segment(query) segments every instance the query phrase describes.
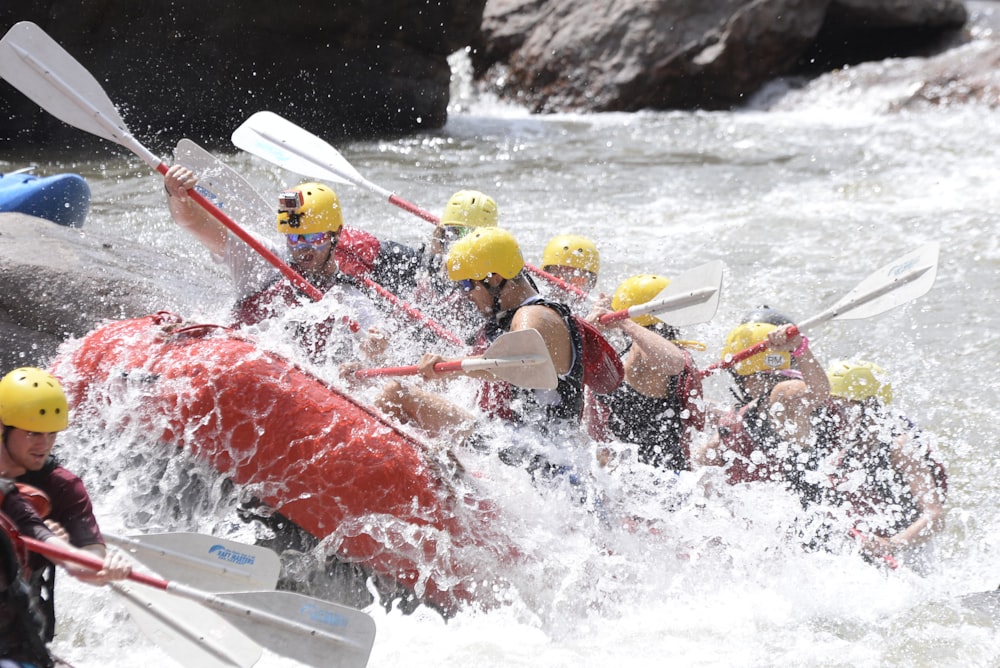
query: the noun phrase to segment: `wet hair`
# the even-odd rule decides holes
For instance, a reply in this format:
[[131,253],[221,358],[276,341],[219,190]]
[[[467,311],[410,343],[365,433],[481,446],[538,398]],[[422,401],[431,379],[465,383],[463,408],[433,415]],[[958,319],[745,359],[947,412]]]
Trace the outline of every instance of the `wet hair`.
[[790,318],[781,312],[767,305],[760,305],[747,313],[741,321],[741,324],[757,322],[771,324],[777,326],[788,324],[794,324],[794,320]]

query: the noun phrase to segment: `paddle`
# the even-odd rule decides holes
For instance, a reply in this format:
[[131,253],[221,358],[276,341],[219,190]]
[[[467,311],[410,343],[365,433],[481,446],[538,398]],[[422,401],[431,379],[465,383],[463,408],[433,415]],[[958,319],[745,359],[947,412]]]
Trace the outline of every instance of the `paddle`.
[[[0,41],[0,76],[48,112],[68,124],[114,142],[128,149],[161,174],[165,174],[169,167],[131,135],[116,108],[94,77],[66,51],[34,23],[23,21],[12,26]],[[324,295],[293,269],[197,191],[190,191],[189,196],[227,228],[273,265],[297,287],[318,302]]]
[[274,222],[277,206],[271,206],[255,187],[231,167],[190,139],[182,138],[177,144],[173,153],[175,162],[192,170],[198,177],[198,189],[205,189],[221,202],[220,206],[227,211],[229,215],[247,227],[257,226],[266,221]]
[[643,315],[655,315],[660,319],[676,327],[691,325],[708,321],[715,315],[719,302],[723,272],[723,262],[716,260],[696,267],[674,278],[669,285],[648,302],[603,315],[599,319],[601,323],[607,324]]
[[[337,150],[323,140],[273,112],[263,111],[252,115],[232,134],[232,141],[237,147],[291,171],[315,178],[344,182],[356,185],[378,194],[396,206],[436,225],[440,224],[440,217],[407,201],[363,177]],[[563,290],[579,297],[590,298],[587,292],[551,274],[529,264],[525,264],[526,269]]]
[[[373,620],[363,612],[344,606],[290,592],[272,591],[229,592],[212,594],[181,584],[134,571],[128,578],[133,581],[198,603],[219,613],[231,624],[274,652],[309,665],[336,666],[346,668],[363,668],[367,663],[374,639],[375,629]],[[90,554],[22,536],[23,541],[29,550],[57,561],[71,561],[96,571],[102,568],[102,560]]]
[[[181,139],[175,150],[175,159],[199,175],[199,184],[203,174],[207,175],[207,187],[217,196],[227,201],[240,201],[246,209],[262,216],[259,220],[273,215],[267,204],[251,184],[232,168],[189,139]],[[364,276],[354,276],[354,278],[400,309],[415,321],[427,326],[440,337],[454,345],[460,346],[464,344],[459,337],[400,298],[376,282]]]
[[279,557],[270,549],[198,533],[180,532],[176,533],[150,534],[125,537],[105,533],[104,537],[109,542],[126,550],[129,555],[166,579],[180,581],[188,585],[212,592],[263,589],[275,589],[281,566]]
[[248,668],[256,663],[262,655],[262,647],[225,621],[217,614],[201,605],[185,599],[180,599],[161,590],[148,588],[132,588],[125,584],[116,582],[109,585],[119,597],[135,623],[145,635],[183,666],[197,666],[201,668]]
[[[932,288],[936,277],[939,248],[938,242],[931,242],[881,268],[865,279],[839,301],[821,313],[788,329],[791,336],[819,324],[832,320],[860,319],[880,314],[925,294]],[[766,342],[761,342],[730,357],[707,367],[701,372],[704,377],[718,370],[728,368],[766,349]]]
[[[558,378],[545,342],[538,330],[528,329],[505,333],[496,339],[481,357],[436,363],[433,368],[438,372],[459,371],[465,373],[477,371],[487,371],[494,376],[520,387],[538,389],[556,389]],[[415,375],[419,373],[419,366],[411,366],[364,369],[354,372],[357,378]]]

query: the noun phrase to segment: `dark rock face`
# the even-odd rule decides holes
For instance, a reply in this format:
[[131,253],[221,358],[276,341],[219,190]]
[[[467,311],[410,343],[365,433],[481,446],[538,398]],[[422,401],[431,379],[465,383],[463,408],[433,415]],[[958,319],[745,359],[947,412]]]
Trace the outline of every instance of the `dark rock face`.
[[722,109],[739,104],[768,80],[798,71],[802,62],[817,63],[814,53],[823,53],[825,63],[859,62],[875,52],[881,58],[908,52],[965,23],[965,6],[957,0],[704,0],[698,3],[681,0],[619,0],[613,3],[598,3],[591,0],[488,0],[484,15],[482,35],[472,56],[476,75],[500,95],[520,102],[537,111],[576,110],[607,111],[691,108]]
[[[98,79],[135,135],[155,143],[160,133],[166,146],[186,135],[209,145],[227,145],[231,132],[251,114],[264,109],[275,111],[321,136],[358,136],[398,133],[442,126],[446,119],[450,77],[448,55],[470,43],[479,29],[485,0],[422,0],[406,2],[325,1],[213,3],[183,0],[162,3],[116,2],[104,0],[82,3],[54,0],[47,2],[5,2],[0,9],[0,32],[21,20],[35,21]],[[80,131],[65,127],[9,86],[0,83],[0,140],[81,142]]]

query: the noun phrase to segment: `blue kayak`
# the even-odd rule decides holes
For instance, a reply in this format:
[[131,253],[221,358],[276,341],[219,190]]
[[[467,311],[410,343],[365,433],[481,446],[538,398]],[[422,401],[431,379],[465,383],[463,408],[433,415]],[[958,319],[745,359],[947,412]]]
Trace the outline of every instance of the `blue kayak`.
[[22,172],[0,174],[0,212],[16,212],[46,219],[66,227],[82,227],[89,210],[91,193],[89,186],[81,175],[68,173],[42,177]]

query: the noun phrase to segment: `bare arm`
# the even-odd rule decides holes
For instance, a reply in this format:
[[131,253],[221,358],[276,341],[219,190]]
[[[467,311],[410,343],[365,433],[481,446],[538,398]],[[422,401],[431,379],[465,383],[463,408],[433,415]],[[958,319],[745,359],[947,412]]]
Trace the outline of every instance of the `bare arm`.
[[891,453],[892,464],[903,476],[921,514],[912,524],[890,538],[889,542],[894,546],[909,546],[923,543],[943,524],[944,502],[943,496],[936,484],[933,473],[922,453],[913,451],[911,437],[903,434],[895,439]]
[[228,232],[224,226],[188,196],[187,191],[195,187],[198,178],[190,170],[180,165],[170,167],[164,177],[164,183],[168,196],[168,207],[175,222],[195,236],[211,253],[221,256],[224,252]]
[[[798,358],[797,367],[803,378],[780,382],[771,392],[768,414],[777,419],[786,435],[804,445],[811,432],[811,416],[814,410],[829,400],[830,387],[829,380],[822,366],[807,347]],[[804,340],[801,335],[787,337],[787,325],[778,328],[768,335],[769,348],[776,351],[791,352],[798,349]]]
[[[600,316],[611,311],[602,305],[593,307],[586,320],[602,331],[617,329],[627,336],[633,344],[623,362],[625,373],[625,380],[632,388],[646,396],[658,398],[666,397],[669,392],[671,378],[679,374],[684,370],[686,361],[683,352],[675,344],[629,319],[617,321],[606,325],[600,322]],[[602,304],[608,300],[602,296]]]

